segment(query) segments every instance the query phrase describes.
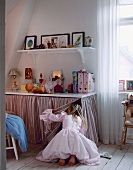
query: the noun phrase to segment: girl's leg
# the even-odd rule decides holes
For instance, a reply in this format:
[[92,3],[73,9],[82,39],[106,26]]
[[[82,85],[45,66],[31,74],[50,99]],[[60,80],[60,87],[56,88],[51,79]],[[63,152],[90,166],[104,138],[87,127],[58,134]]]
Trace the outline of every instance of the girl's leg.
[[70,165],[71,166],[76,164],[76,156],[75,155],[71,155],[70,158],[69,163],[68,161],[68,165]]
[[64,166],[65,164],[65,159],[59,159],[59,164],[60,166]]

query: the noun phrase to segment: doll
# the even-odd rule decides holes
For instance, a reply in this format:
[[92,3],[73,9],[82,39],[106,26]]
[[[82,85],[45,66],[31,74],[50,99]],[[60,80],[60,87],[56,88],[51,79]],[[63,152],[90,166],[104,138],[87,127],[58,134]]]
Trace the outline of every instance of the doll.
[[100,163],[99,161],[100,157],[99,153],[95,143],[84,136],[84,131],[87,127],[87,125],[85,119],[83,118],[81,109],[80,105],[75,105],[71,104],[65,111],[61,111],[61,113],[59,114],[52,114],[56,111],[52,109],[48,109],[44,111],[42,115],[40,115],[40,119],[49,124],[53,122],[62,122],[62,130],[55,135],[55,136],[44,149],[38,154],[36,158],[41,161],[49,162],[58,161],[59,165],[64,166],[68,159],[68,165],[72,166],[76,164],[76,160],[77,160],[81,163],[86,164],[91,164],[95,165]]

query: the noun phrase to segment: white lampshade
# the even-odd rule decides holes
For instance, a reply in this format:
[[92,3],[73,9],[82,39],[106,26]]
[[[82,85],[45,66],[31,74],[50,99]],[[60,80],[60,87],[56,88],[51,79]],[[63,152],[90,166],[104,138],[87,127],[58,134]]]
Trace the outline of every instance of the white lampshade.
[[16,69],[12,69],[8,72],[10,73],[7,75],[11,77],[11,75],[14,79],[18,76],[19,78],[20,74],[19,71]]

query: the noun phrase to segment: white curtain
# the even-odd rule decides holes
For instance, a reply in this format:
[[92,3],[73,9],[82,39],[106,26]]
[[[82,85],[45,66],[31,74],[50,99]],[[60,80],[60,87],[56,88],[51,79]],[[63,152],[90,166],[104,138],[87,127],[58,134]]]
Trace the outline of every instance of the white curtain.
[[114,144],[114,143],[118,144],[118,141],[120,130],[119,126],[120,122],[120,116],[118,112],[119,101],[118,86],[118,69],[117,38],[117,0],[99,0],[97,1],[98,9],[97,18],[98,18],[97,22],[98,26],[97,34],[98,38],[97,50],[98,58],[98,102],[99,124],[99,131],[100,139],[101,139],[103,143],[107,144],[111,143]]
[[124,5],[122,4],[126,5],[124,4],[130,5],[128,4],[133,4],[133,0],[119,0],[119,4]]

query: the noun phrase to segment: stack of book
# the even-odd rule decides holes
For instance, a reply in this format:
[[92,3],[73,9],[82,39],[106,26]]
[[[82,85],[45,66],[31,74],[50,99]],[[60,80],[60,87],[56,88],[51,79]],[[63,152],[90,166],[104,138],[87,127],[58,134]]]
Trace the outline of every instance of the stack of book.
[[78,71],[77,75],[78,77],[78,93],[83,93],[94,92],[95,88],[94,85],[95,87],[94,78],[94,74],[92,73],[90,73],[86,71],[87,72]]

